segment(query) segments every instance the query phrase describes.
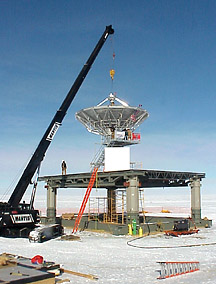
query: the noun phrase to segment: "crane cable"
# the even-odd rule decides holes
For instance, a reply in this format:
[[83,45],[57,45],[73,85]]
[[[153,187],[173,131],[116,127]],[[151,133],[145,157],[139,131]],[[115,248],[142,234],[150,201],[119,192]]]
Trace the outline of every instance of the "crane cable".
[[113,83],[115,72],[114,68],[115,54],[113,44],[113,36],[110,37],[111,42],[112,54],[112,60],[110,72],[111,82],[111,86],[113,92]]

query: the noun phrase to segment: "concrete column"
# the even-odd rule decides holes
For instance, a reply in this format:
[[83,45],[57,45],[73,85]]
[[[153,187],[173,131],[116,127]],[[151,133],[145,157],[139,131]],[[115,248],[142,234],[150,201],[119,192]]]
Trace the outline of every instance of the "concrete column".
[[56,201],[57,189],[55,188],[53,188],[48,185],[46,186],[47,190],[47,216],[49,220],[50,223],[56,223]]
[[108,207],[108,217],[111,222],[116,220],[113,220],[117,218],[115,218],[116,216],[116,189],[114,188],[108,188],[107,191]]
[[196,177],[194,177],[191,181],[190,185],[191,187],[191,217],[195,223],[199,223],[201,220],[201,202],[200,187],[201,187],[200,183],[200,179]]
[[130,179],[127,184],[128,186],[126,189],[126,203],[127,217],[127,221],[130,225],[135,218],[137,224],[139,224],[139,182],[138,177],[134,177]]

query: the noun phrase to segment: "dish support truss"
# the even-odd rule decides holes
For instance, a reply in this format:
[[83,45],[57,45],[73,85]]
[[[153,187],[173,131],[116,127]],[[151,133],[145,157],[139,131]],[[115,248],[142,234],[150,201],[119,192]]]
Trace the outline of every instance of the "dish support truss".
[[86,128],[89,132],[106,137],[107,138],[112,138],[113,131],[120,132],[124,131],[128,129],[132,132],[149,116],[147,111],[139,107],[108,105],[109,106],[98,106],[84,109],[76,113],[76,117]]

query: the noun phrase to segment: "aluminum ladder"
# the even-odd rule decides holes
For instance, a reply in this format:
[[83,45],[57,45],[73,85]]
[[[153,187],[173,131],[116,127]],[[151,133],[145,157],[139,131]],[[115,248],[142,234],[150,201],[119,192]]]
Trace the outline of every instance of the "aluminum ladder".
[[105,156],[105,147],[110,147],[115,146],[115,141],[109,140],[111,139],[106,139],[106,141],[101,146],[96,154],[93,159],[91,163],[90,162],[91,168],[91,172],[96,166],[99,170],[99,168],[104,165],[103,164]]
[[198,271],[200,268],[200,263],[196,261],[192,262],[158,262],[161,266],[161,270],[159,270],[157,271],[161,274],[160,275],[157,279],[164,279],[180,275],[185,274],[192,272]]

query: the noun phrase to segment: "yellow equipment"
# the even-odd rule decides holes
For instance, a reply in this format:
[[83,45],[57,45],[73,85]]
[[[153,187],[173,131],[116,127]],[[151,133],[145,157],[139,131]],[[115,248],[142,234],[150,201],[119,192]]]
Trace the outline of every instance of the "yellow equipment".
[[139,237],[142,237],[143,236],[143,232],[142,227],[139,227]]
[[110,74],[112,81],[114,79],[115,71],[116,70],[112,69],[110,70]]
[[128,224],[128,234],[131,235],[132,235],[132,225],[130,224]]

